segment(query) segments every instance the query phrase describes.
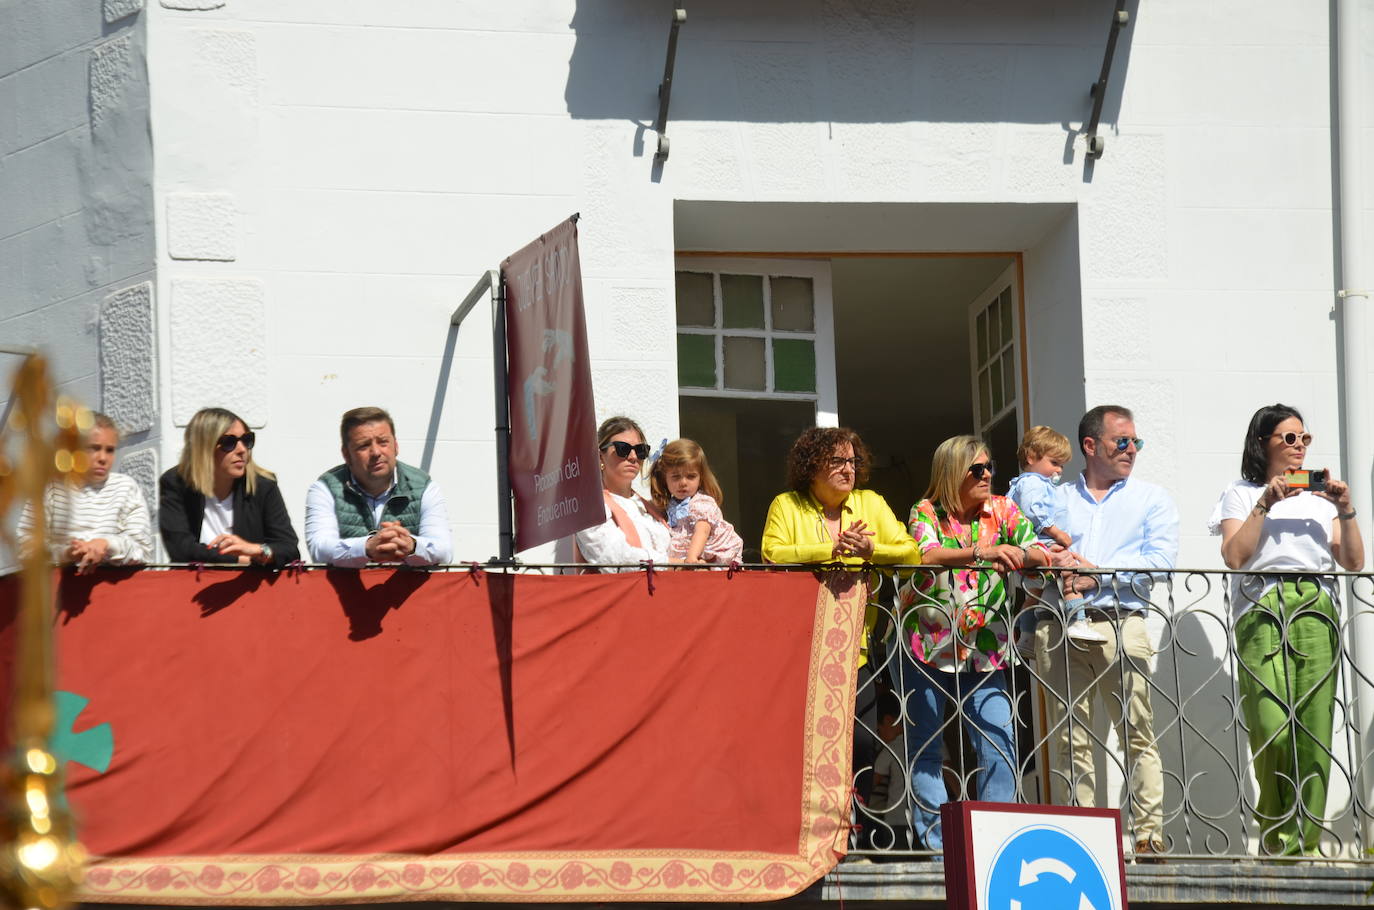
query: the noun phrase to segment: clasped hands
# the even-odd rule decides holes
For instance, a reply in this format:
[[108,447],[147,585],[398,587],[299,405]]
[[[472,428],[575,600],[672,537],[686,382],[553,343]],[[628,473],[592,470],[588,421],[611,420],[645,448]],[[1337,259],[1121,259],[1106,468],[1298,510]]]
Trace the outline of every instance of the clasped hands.
[[378,563],[399,562],[416,552],[417,541],[399,521],[383,521],[377,531],[367,538],[365,551],[370,561]]
[[840,532],[832,547],[832,558],[856,557],[866,560],[870,559],[874,552],[874,531],[868,529],[866,523],[861,520],[856,520]]
[[108,555],[109,545],[107,540],[103,538],[96,538],[91,540],[71,539],[64,553],[64,561],[74,565],[76,574],[81,575],[89,574],[104,562]]

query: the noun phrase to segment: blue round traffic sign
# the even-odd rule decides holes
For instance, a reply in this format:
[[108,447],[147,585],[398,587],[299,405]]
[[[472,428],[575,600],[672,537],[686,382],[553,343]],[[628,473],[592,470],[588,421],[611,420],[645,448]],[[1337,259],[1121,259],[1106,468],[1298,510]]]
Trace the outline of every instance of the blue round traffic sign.
[[1073,835],[1059,828],[1036,826],[1016,832],[998,850],[988,879],[985,906],[990,910],[1117,910],[1104,872],[1089,850]]

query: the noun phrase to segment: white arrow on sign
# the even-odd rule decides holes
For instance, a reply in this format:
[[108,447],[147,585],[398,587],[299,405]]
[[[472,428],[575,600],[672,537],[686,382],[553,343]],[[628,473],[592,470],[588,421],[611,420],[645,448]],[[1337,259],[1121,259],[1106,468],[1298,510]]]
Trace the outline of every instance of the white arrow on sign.
[[1025,886],[1034,882],[1044,873],[1055,874],[1071,884],[1077,875],[1072,867],[1060,860],[1052,857],[1042,857],[1029,862],[1022,860],[1019,881],[1019,886]]
[[[1059,876],[1069,883],[1073,882],[1076,877],[1076,872],[1072,867],[1062,861],[1052,857],[1043,857],[1030,862],[1022,861],[1020,875],[1018,884],[1023,887],[1037,881],[1042,874],[1051,874]],[[1085,893],[1081,893],[1077,910],[1097,910]],[[1022,905],[1020,901],[1013,899],[1009,901],[1009,910],[1021,910]]]

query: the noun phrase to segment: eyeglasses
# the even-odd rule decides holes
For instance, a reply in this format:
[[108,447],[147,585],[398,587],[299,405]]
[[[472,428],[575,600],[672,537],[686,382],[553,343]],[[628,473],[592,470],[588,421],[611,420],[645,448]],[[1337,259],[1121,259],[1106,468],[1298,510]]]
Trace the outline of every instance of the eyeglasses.
[[1145,443],[1143,439],[1136,437],[1129,437],[1122,436],[1103,440],[1113,443],[1117,453],[1125,452],[1133,444],[1137,451],[1143,450]]
[[860,469],[864,463],[861,456],[844,457],[832,456],[829,460],[829,466],[832,471],[842,470],[846,465],[852,466],[856,471]]
[[640,461],[646,461],[652,450],[648,443],[632,444],[624,441],[616,440],[607,444],[602,450],[614,449],[616,456],[622,459],[627,459],[632,451]]
[[239,443],[242,442],[245,448],[249,450],[253,449],[255,442],[255,433],[250,431],[239,436],[228,434],[223,435],[218,439],[217,444],[218,449],[226,454],[234,451]]
[[995,475],[995,465],[990,459],[988,462],[972,464],[968,470],[976,480],[980,481],[986,476],[991,477]]
[[1312,441],[1312,434],[1308,433],[1298,434],[1292,431],[1283,434],[1275,433],[1263,438],[1278,438],[1286,445],[1292,447],[1299,443],[1305,448],[1310,446]]

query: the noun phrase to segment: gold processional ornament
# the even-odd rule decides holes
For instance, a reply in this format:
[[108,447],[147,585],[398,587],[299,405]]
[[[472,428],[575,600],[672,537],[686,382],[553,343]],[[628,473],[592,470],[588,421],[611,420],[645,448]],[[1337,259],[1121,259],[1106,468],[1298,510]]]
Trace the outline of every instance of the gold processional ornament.
[[[89,460],[82,438],[91,425],[91,412],[63,395],[54,404],[46,359],[34,352],[9,351],[26,354],[11,387],[12,410],[6,427],[0,427],[0,542],[20,557],[19,609],[17,619],[12,731],[14,747],[13,759],[3,765],[0,843],[0,904],[13,908],[56,908],[65,906],[81,879],[86,853],[76,838],[74,824],[63,793],[63,771],[50,746],[54,722],[51,572],[44,491],[51,481],[80,484]],[[18,548],[6,530],[9,510],[22,502],[31,504],[33,539]]]

